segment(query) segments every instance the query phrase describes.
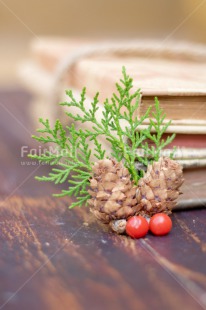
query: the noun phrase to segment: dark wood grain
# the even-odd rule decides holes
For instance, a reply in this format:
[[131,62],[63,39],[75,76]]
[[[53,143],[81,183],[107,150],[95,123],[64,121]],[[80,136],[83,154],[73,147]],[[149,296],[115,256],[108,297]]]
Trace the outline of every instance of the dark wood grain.
[[206,170],[196,170],[185,173],[186,179],[183,200],[196,197],[204,202],[198,204],[203,208],[184,211],[174,212],[173,217],[174,228],[168,236],[162,237],[155,237],[150,234],[145,238],[138,240],[133,240],[125,236],[118,236],[108,231],[107,227],[96,222],[86,208],[71,210],[67,209],[71,202],[69,198],[55,199],[50,196],[52,192],[59,191],[53,185],[39,183],[33,179],[34,175],[48,172],[48,167],[44,166],[23,165],[20,151],[23,144],[33,147],[30,135],[31,127],[28,111],[30,96],[24,92],[16,91],[2,92],[0,94],[0,145],[1,149],[0,158],[0,246],[1,250],[0,261],[0,309],[52,309],[70,309],[74,310],[83,309],[99,310],[104,309],[178,309],[206,309],[206,269],[205,265],[206,257],[206,213],[204,200],[206,192],[205,182]]

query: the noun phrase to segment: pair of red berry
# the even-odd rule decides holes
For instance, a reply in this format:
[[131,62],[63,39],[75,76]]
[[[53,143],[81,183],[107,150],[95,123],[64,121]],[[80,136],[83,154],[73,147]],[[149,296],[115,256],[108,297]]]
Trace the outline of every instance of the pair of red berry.
[[140,216],[134,216],[130,218],[127,222],[126,227],[126,231],[129,236],[133,238],[140,238],[145,236],[148,232],[150,230],[154,235],[161,236],[165,235],[169,233],[172,227],[172,222],[169,216],[164,213],[158,213],[151,217],[149,223],[144,217]]

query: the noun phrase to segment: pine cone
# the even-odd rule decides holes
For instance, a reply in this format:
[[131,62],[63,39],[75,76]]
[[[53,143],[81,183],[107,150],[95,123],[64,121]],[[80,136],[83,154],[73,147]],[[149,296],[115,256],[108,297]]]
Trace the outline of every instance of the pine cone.
[[137,186],[134,186],[134,182],[130,180],[130,175],[128,169],[124,167],[122,163],[118,163],[115,159],[103,159],[96,162],[93,168],[93,176],[90,181],[90,185],[89,194],[93,197],[88,200],[89,204],[93,207],[91,210],[98,220],[102,221],[104,223],[108,223],[113,220],[120,219],[126,219],[130,216],[134,215],[140,208],[138,207],[136,195]]
[[183,182],[183,174],[181,165],[175,161],[169,158],[165,157],[161,157],[158,162],[154,162],[153,164],[149,165],[147,171],[143,177],[138,181],[137,200],[141,207],[141,211],[140,214],[152,216],[154,214],[161,212],[165,213],[170,214],[172,209],[176,204],[176,200],[180,193],[179,189]]

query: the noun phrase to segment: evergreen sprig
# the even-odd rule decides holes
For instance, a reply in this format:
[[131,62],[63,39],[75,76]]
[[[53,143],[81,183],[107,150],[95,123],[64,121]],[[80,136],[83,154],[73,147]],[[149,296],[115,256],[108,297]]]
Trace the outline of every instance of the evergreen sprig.
[[166,140],[165,141],[162,137],[163,135],[171,124],[171,120],[165,123],[164,122],[166,115],[160,107],[160,105],[157,97],[155,97],[155,111],[151,113],[152,118],[149,119],[149,125],[145,133],[150,143],[154,143],[150,147],[147,141],[142,144],[142,149],[146,150],[145,151],[145,160],[144,164],[147,166],[151,160],[152,158],[152,161],[158,161],[160,154],[161,150],[163,149],[174,140],[175,136],[175,133],[172,134],[167,136]]
[[[98,160],[104,158],[108,155],[113,157],[120,161],[122,160],[128,169],[135,184],[137,184],[142,172],[135,169],[135,163],[137,160],[146,165],[153,160],[158,160],[160,155],[160,151],[174,139],[174,135],[170,136],[164,141],[162,137],[171,122],[163,124],[165,116],[160,108],[159,103],[157,98],[155,98],[155,112],[152,112],[152,118],[150,118],[151,110],[150,106],[142,117],[138,117],[136,112],[140,101],[141,93],[139,89],[132,93],[133,82],[132,78],[127,75],[124,66],[122,70],[123,78],[116,85],[117,92],[113,94],[111,99],[106,99],[103,106],[102,119],[98,118],[99,110],[99,93],[94,96],[90,109],[87,108],[86,99],[86,88],[83,88],[79,102],[75,97],[71,90],[66,91],[69,101],[60,104],[68,108],[67,115],[75,122],[85,123],[87,122],[91,124],[91,129],[76,129],[74,125],[63,127],[58,119],[52,129],[49,120],[39,119],[44,128],[36,130],[43,135],[32,137],[45,145],[48,143],[56,146],[55,152],[50,148],[44,154],[36,155],[30,155],[31,158],[48,163],[52,166],[51,171],[48,176],[36,177],[39,181],[50,181],[56,184],[63,183],[68,180],[69,186],[67,190],[63,190],[60,194],[54,196],[75,195],[76,201],[69,207],[80,206],[88,200],[90,196],[87,191],[92,170],[93,163],[91,160],[91,140],[94,145],[94,155]],[[111,154],[107,154],[100,142],[99,136],[104,136],[111,145]],[[139,130],[138,129],[146,119],[149,119],[149,124],[146,128]],[[143,149],[146,155],[145,157],[140,157],[136,151],[139,148]],[[75,114],[71,111],[74,106],[80,112]],[[149,147],[148,140],[152,141],[155,146]],[[131,141],[130,145],[124,142],[127,140]],[[153,129],[157,132],[152,134]],[[56,165],[60,166],[57,169]]]

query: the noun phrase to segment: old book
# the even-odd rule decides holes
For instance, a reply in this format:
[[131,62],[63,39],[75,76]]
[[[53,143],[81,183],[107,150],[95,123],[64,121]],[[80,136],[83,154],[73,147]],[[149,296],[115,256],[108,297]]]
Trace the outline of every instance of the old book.
[[173,118],[173,124],[169,128],[168,132],[177,132],[177,137],[174,143],[181,147],[200,149],[205,147],[204,143],[206,131],[206,89],[205,85],[206,73],[206,56],[205,47],[192,45],[171,43],[166,46],[162,46],[157,42],[146,41],[130,42],[100,42],[96,44],[90,41],[55,39],[44,38],[39,41],[33,41],[31,45],[31,59],[20,66],[19,71],[24,84],[36,94],[32,110],[32,114],[36,121],[39,116],[47,117],[54,121],[58,117],[63,119],[62,109],[56,103],[65,100],[64,91],[68,88],[72,88],[78,93],[86,84],[88,97],[92,98],[96,91],[100,91],[100,102],[102,106],[106,97],[110,97],[115,88],[115,83],[121,75],[122,64],[126,66],[128,74],[134,78],[134,88],[141,88],[141,102],[137,112],[140,116],[149,105],[154,103],[154,97],[158,96],[161,105],[169,118]]
[[[100,92],[100,98],[102,102],[115,90],[115,82],[120,78],[122,65],[125,65],[128,73],[134,78],[134,88],[141,88],[142,94],[141,103],[137,112],[140,116],[144,113],[148,106],[154,103],[154,96],[158,96],[160,103],[169,119],[178,120],[186,119],[193,120],[206,119],[206,89],[205,85],[206,73],[206,55],[205,48],[199,45],[179,44],[175,42],[162,46],[157,42],[149,41],[125,42],[100,42],[96,43],[87,40],[61,39],[43,38],[40,40],[34,40],[31,44],[31,58],[33,62],[27,63],[27,68],[21,65],[21,75],[26,83],[30,83],[32,88],[36,84],[36,90],[41,89],[46,85],[44,92],[48,92],[49,87],[51,92],[59,91],[59,83],[67,87],[72,87],[79,90],[86,85],[88,93],[91,97],[98,91]],[[32,77],[40,82],[33,84]],[[30,75],[29,79],[24,75]]]

